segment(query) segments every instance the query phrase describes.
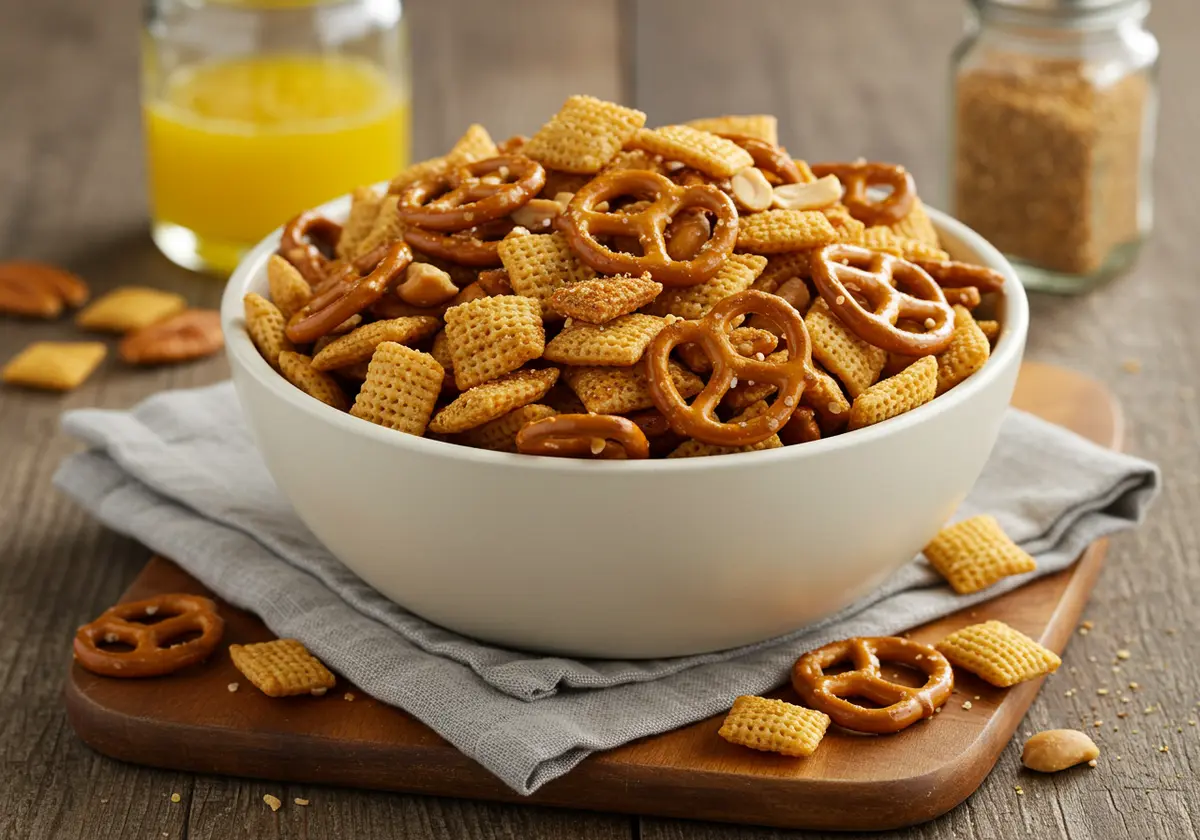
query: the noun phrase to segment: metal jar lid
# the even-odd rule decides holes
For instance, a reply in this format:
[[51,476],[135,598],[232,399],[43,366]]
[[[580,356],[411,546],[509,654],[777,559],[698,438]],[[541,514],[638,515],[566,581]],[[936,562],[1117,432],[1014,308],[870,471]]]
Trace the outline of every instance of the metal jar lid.
[[1139,5],[1144,0],[974,0],[976,5],[985,6],[989,5],[1048,12],[1075,12],[1084,13],[1112,9],[1123,6],[1132,6]]

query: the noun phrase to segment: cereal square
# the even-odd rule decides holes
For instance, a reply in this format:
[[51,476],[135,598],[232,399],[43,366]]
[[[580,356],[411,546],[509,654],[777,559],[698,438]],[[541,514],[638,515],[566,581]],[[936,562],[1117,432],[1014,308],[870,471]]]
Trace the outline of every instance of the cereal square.
[[935,646],[953,665],[964,668],[997,687],[1009,687],[1056,671],[1061,664],[1061,659],[1052,651],[1001,621],[993,620],[963,628],[949,635]]
[[326,344],[313,358],[313,366],[316,370],[325,371],[345,367],[370,360],[378,346],[385,341],[411,345],[435,333],[441,325],[439,319],[428,316],[406,316],[397,318],[372,322],[358,327]]
[[720,737],[731,743],[762,751],[773,752],[794,757],[809,757],[815,752],[832,721],[826,714],[780,700],[751,696],[740,696],[735,701],[719,730]]
[[486,128],[480,124],[475,123],[470,125],[445,157],[447,164],[452,167],[460,166],[482,160],[486,160],[497,156],[499,152],[494,142]]
[[331,376],[313,367],[311,357],[292,351],[284,351],[279,354],[279,364],[281,373],[289,382],[316,399],[341,411],[348,411],[349,401],[337,381]]
[[773,115],[762,115],[730,115],[690,120],[687,125],[698,130],[718,134],[733,134],[747,136],[765,141],[778,146],[777,118]]
[[543,314],[556,314],[550,307],[550,299],[554,292],[563,286],[594,278],[595,272],[580,261],[568,244],[566,237],[560,231],[550,234],[510,234],[498,243],[499,254],[513,289],[518,295],[535,299],[543,305]]
[[289,319],[312,299],[312,288],[294,265],[278,254],[274,254],[268,259],[267,274],[271,301],[278,309],[285,319]]
[[677,161],[706,174],[716,177],[728,177],[744,168],[753,166],[754,162],[750,154],[732,141],[688,125],[672,125],[652,130],[639,129],[628,142],[628,146],[658,154],[666,161]]
[[5,383],[46,390],[68,391],[77,387],[90,376],[107,354],[107,348],[103,342],[35,342],[26,347],[6,364],[0,376]]
[[480,298],[452,307],[445,313],[445,331],[454,368],[456,386],[461,390],[468,389],[518,369],[526,362],[541,356],[546,345],[540,303],[536,299],[512,295]]
[[244,314],[247,332],[262,356],[272,367],[279,368],[278,357],[281,352],[295,349],[292,343],[286,336],[286,320],[278,308],[272,303],[256,293],[246,293],[244,300]]
[[993,347],[994,346],[1000,334],[1000,323],[995,320],[978,320],[976,323],[978,327],[983,333]]
[[[352,259],[359,254],[358,247],[371,231],[379,214],[383,199],[373,188],[364,186],[356,189],[352,193],[350,210],[336,246],[336,256],[342,259]],[[273,292],[273,298],[279,303]]]
[[646,116],[643,112],[587,96],[576,95],[568,98],[559,112],[533,135],[521,150],[523,154],[551,168],[572,173],[595,173],[600,171],[621,149],[633,134],[645,124]]
[[370,253],[381,246],[388,245],[403,238],[405,226],[398,213],[399,196],[395,195],[389,195],[382,199],[377,213],[370,228],[358,243],[354,257],[360,257]]
[[811,339],[813,357],[842,382],[852,398],[856,397],[876,382],[887,360],[887,352],[861,339],[834,314],[822,297],[818,297],[812,304],[804,320]]
[[698,320],[708,313],[716,304],[728,297],[750,288],[767,264],[767,258],[753,254],[732,254],[722,264],[711,278],[700,284],[666,290],[647,310],[658,315],[674,315],[691,320]]
[[366,377],[350,411],[352,415],[388,428],[420,436],[424,433],[441,390],[444,370],[431,355],[395,342],[382,342],[376,349],[367,369]]
[[644,314],[629,314],[603,324],[573,321],[545,346],[544,356],[548,361],[569,365],[630,366],[640,360],[649,344],[667,324],[666,319]]
[[900,415],[932,400],[936,394],[938,362],[931,356],[924,356],[894,376],[880,381],[866,389],[855,398],[850,410],[848,428],[852,430],[875,424]]
[[561,315],[594,324],[602,324],[635,311],[655,300],[663,290],[663,286],[652,279],[648,272],[638,277],[623,275],[599,277],[559,287],[549,297],[549,307]]
[[497,419],[457,435],[453,442],[477,448],[513,453],[517,452],[516,435],[527,424],[553,416],[558,413],[553,407],[540,404],[531,404],[515,409]]
[[955,316],[955,325],[949,346],[936,357],[938,369],[937,378],[937,395],[943,394],[982,368],[989,358],[991,345],[987,336],[973,317],[970,311],[957,304],[954,308]]
[[768,258],[764,269],[752,285],[751,289],[773,293],[784,283],[794,279],[804,279],[811,276],[810,261],[810,253],[806,251],[796,251],[772,255]]
[[[590,412],[602,414],[624,414],[654,406],[643,364],[638,364],[631,367],[568,367],[564,369],[564,379]],[[704,388],[704,381],[673,361],[669,361],[668,366],[673,382],[681,395],[686,399],[696,395]]]
[[182,311],[186,306],[186,299],[181,295],[152,288],[131,286],[115,289],[96,300],[79,312],[75,320],[78,326],[87,330],[124,333],[147,326]]
[[910,213],[899,221],[891,225],[892,231],[899,237],[915,240],[933,248],[940,249],[941,245],[938,235],[920,199],[915,197]]
[[924,553],[929,562],[950,584],[958,594],[969,594],[988,587],[1005,577],[1030,572],[1036,570],[1036,561],[1007,536],[995,518],[989,515],[978,515],[942,529],[924,549]]
[[440,434],[458,433],[477,428],[514,410],[542,399],[550,390],[559,377],[559,370],[555,368],[516,371],[489,381],[465,391],[436,415],[429,427],[430,431]]
[[303,694],[322,695],[335,684],[335,676],[296,639],[277,639],[272,641],[247,645],[233,644],[229,646],[230,657],[236,668],[254,685],[267,696],[276,698]]
[[773,209],[741,217],[739,221],[736,248],[758,254],[773,254],[819,247],[839,241],[839,234],[823,212]]

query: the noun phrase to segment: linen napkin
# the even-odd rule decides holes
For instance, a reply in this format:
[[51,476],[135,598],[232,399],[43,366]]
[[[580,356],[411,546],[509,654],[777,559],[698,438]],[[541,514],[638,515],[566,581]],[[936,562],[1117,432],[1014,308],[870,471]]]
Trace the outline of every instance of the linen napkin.
[[65,414],[63,427],[91,448],[68,458],[56,474],[55,483],[105,524],[172,559],[225,600],[255,613],[279,636],[297,638],[327,664],[374,697],[413,714],[520,793],[527,794],[568,771],[590,753],[685,725],[727,709],[737,695],[765,692],[785,682],[792,662],[803,652],[837,639],[862,635],[890,635],[992,597],[1069,565],[1091,541],[1139,523],[1158,489],[1161,475],[1154,464],[1099,447],[1072,433],[1017,410],[1009,410],[986,470],[955,518],[988,511],[1038,561],[1038,569],[970,596],[957,596],[919,557],[898,571],[875,592],[832,617],[773,640],[712,654],[645,661],[576,660],[496,648],[440,628],[388,601],[343,566],[308,531],[275,486],[251,438],[230,382],[206,388],[160,393],[129,411],[81,410]]

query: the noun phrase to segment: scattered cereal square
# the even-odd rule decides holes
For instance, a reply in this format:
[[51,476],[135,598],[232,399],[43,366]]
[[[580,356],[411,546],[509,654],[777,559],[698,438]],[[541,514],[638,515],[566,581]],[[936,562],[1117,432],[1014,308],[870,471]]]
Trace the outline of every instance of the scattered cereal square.
[[1056,671],[1061,664],[1061,659],[1052,651],[1003,622],[993,620],[963,628],[949,635],[935,646],[953,664],[974,673],[989,683],[998,687],[1009,687]]
[[278,308],[272,302],[252,291],[244,296],[244,314],[247,332],[262,356],[272,367],[279,368],[278,358],[281,352],[295,349],[292,343],[286,336],[286,320]]
[[667,324],[666,319],[644,314],[629,314],[603,324],[573,321],[545,346],[544,358],[553,362],[570,365],[629,366],[640,360],[649,344]]
[[555,415],[559,412],[550,406],[539,404],[531,404],[515,409],[497,419],[457,435],[453,442],[477,448],[512,453],[517,452],[516,435],[526,425]]
[[639,128],[628,142],[628,146],[658,154],[666,161],[677,161],[706,174],[716,177],[727,177],[754,164],[752,156],[733,141],[687,125],[673,125],[651,130]]
[[352,415],[388,428],[420,436],[424,433],[442,387],[443,369],[431,355],[395,342],[382,342],[375,350],[367,369],[366,377],[350,411]]
[[435,333],[441,325],[439,319],[429,316],[407,316],[372,322],[358,327],[326,344],[313,358],[313,367],[320,372],[345,367],[370,360],[378,346],[384,342],[392,342],[411,345]]
[[818,297],[812,304],[804,320],[811,339],[813,357],[842,382],[852,398],[856,397],[876,382],[887,360],[887,352],[861,339],[834,314],[822,297]]
[[773,115],[729,115],[691,120],[687,125],[698,130],[718,134],[731,134],[747,136],[763,140],[777,146],[778,141],[777,118]]
[[760,254],[772,254],[814,248],[839,241],[839,234],[823,212],[773,209],[741,217],[739,221],[736,248]]
[[296,639],[277,639],[272,641],[246,645],[230,644],[229,653],[234,665],[261,691],[268,696],[276,698],[303,694],[322,695],[335,684],[335,676]]
[[333,377],[313,367],[311,357],[292,351],[284,351],[279,354],[279,364],[281,373],[289,382],[316,399],[341,411],[349,411],[349,401],[339,384]]
[[957,304],[954,308],[955,316],[955,324],[949,346],[936,357],[938,369],[937,378],[937,395],[943,394],[982,368],[989,358],[991,345],[987,336],[974,319],[970,311]]
[[489,381],[465,391],[436,415],[429,426],[430,431],[440,434],[452,434],[474,429],[520,407],[536,402],[544,397],[558,379],[559,371],[556,367],[542,369],[520,370]]
[[445,314],[445,331],[454,368],[456,386],[462,391],[518,369],[526,362],[541,356],[545,347],[545,337],[540,304],[536,299],[514,295],[480,298],[452,307]]
[[935,396],[937,384],[937,363],[933,356],[924,356],[894,376],[880,381],[866,389],[854,399],[849,416],[849,429],[854,430],[878,423],[909,411],[932,400]]
[[186,309],[186,299],[181,295],[152,288],[131,286],[115,289],[96,300],[79,312],[75,320],[77,325],[83,329],[109,332],[124,333],[150,325]]
[[498,243],[499,254],[515,294],[536,299],[543,305],[543,314],[556,314],[550,307],[550,299],[554,292],[563,286],[594,278],[595,272],[579,260],[561,232],[550,234],[510,234]]
[[795,757],[808,757],[814,753],[831,723],[830,717],[823,713],[779,700],[750,696],[742,696],[737,698],[719,730],[719,736],[731,743],[762,751],[773,752]]
[[691,320],[698,320],[708,313],[716,304],[728,297],[750,288],[767,264],[767,258],[753,254],[732,254],[722,264],[711,278],[701,284],[670,289],[660,295],[648,309],[653,315],[674,315]]
[[646,116],[643,112],[587,96],[576,95],[568,98],[558,113],[535,133],[521,150],[523,154],[551,168],[571,173],[595,173],[600,171],[621,149],[633,134],[644,125]]
[[989,515],[978,515],[942,529],[924,549],[924,553],[929,562],[950,584],[958,594],[969,594],[988,587],[1005,577],[1030,572],[1036,570],[1036,561],[1007,536],[995,518]]
[[[601,414],[624,414],[654,406],[643,364],[637,364],[630,367],[566,367],[563,375],[568,385],[574,390],[589,412]],[[668,368],[675,386],[684,399],[697,395],[703,388],[705,382],[673,361],[668,361]]]
[[68,391],[74,389],[87,379],[108,353],[103,342],[34,342],[26,347],[6,364],[0,376],[5,383],[46,390]]
[[655,300],[663,290],[663,286],[652,279],[648,272],[638,277],[623,275],[598,277],[559,287],[549,297],[549,307],[564,316],[594,324],[602,324],[633,312]]

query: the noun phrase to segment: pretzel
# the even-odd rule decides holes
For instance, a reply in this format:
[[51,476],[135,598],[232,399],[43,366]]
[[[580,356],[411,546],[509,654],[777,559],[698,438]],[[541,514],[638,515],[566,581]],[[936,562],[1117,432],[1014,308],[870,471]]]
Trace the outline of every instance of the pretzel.
[[332,252],[342,232],[342,225],[318,214],[314,211],[306,211],[293,218],[283,229],[278,253],[295,267],[313,287],[323,280],[331,260],[313,240],[315,238],[325,244],[328,251]]
[[[792,685],[807,705],[827,714],[841,727],[855,731],[882,734],[898,732],[921,719],[929,717],[949,698],[953,688],[953,673],[950,663],[934,648],[899,637],[866,637],[835,642],[803,655],[792,668]],[[889,661],[896,661],[927,674],[926,684],[918,688],[888,681],[881,676],[880,658]],[[854,670],[827,675],[824,670],[847,660],[853,662]],[[864,707],[850,701],[849,697],[860,697],[879,704],[881,708]]]
[[[890,352],[913,356],[939,353],[949,345],[954,326],[954,314],[941,289],[922,269],[910,262],[891,255],[852,245],[830,244],[813,253],[811,260],[811,275],[818,292],[841,321],[864,341]],[[909,332],[896,326],[901,318],[921,325],[926,332]],[[911,289],[915,294],[902,290],[898,285]]]
[[[102,676],[119,677],[144,677],[164,675],[204,660],[214,651],[222,636],[224,623],[211,599],[187,594],[163,594],[148,599],[121,604],[110,608],[95,620],[78,628],[73,645],[75,657],[84,668]],[[133,648],[128,651],[117,651],[100,647],[105,644],[121,643]],[[172,644],[173,640],[195,632],[201,633],[199,637]],[[161,615],[163,619],[153,624],[136,621]]]
[[461,265],[480,268],[494,268],[502,264],[498,249],[498,241],[514,228],[513,222],[506,219],[495,219],[467,229],[448,234],[420,228],[407,228],[404,233],[405,242],[422,253]]
[[759,138],[737,134],[719,133],[719,136],[732,141],[749,153],[753,159],[755,167],[774,176],[781,184],[793,184],[802,182],[803,177],[796,163],[782,148]]
[[348,318],[361,312],[376,302],[412,261],[412,251],[405,242],[397,242],[389,246],[370,273],[361,275],[362,263],[343,263],[338,272],[331,272],[330,277],[314,295],[313,299],[300,310],[287,325],[286,334],[289,340],[298,344],[311,342],[329,333]]
[[[654,402],[676,432],[706,443],[723,446],[743,446],[756,444],[776,434],[794,412],[806,385],[811,378],[811,347],[807,331],[798,312],[779,297],[758,291],[747,290],[726,298],[715,306],[699,321],[676,321],[659,332],[646,351],[645,361],[649,390]],[[751,312],[766,316],[779,326],[787,340],[788,360],[780,364],[741,356],[729,339],[733,319]],[[697,344],[713,362],[713,371],[705,388],[689,406],[675,387],[668,369],[669,354],[676,346],[689,342]],[[777,397],[765,412],[747,421],[725,424],[715,417],[715,409],[734,385],[734,379],[777,385]]]
[[980,293],[996,292],[1002,288],[1005,279],[1003,274],[987,267],[951,260],[929,260],[915,259],[911,261],[927,273],[943,288],[976,287]]
[[[845,189],[842,201],[853,217],[870,226],[895,224],[905,218],[913,207],[916,196],[916,190],[913,178],[903,166],[877,162],[858,161],[854,162],[813,164],[811,170],[818,178],[831,174],[838,177]],[[891,194],[877,201],[868,197],[867,188],[873,185],[887,185],[892,187]]]
[[649,443],[641,428],[633,420],[614,415],[580,414],[558,414],[525,425],[516,436],[517,451],[525,454],[580,458],[618,459],[644,459],[649,457]]
[[[677,186],[664,176],[644,170],[618,170],[600,175],[578,190],[560,219],[560,226],[580,259],[599,273],[640,275],[648,271],[656,282],[675,287],[696,285],[712,277],[733,250],[737,232],[737,211],[731,199],[717,188],[709,185]],[[669,255],[665,238],[666,227],[681,210],[693,207],[701,208],[717,216],[712,238],[690,259],[675,260]],[[639,212],[614,214],[600,212],[593,208],[620,196],[628,196],[651,201],[649,206]],[[614,251],[597,241],[596,236],[637,236],[644,252],[641,256]]]
[[399,195],[398,212],[402,220],[410,225],[435,231],[448,232],[460,231],[493,220],[503,218],[522,206],[539,193],[545,185],[546,173],[539,163],[521,155],[512,154],[499,156],[466,164],[450,172],[436,172],[411,184]]

